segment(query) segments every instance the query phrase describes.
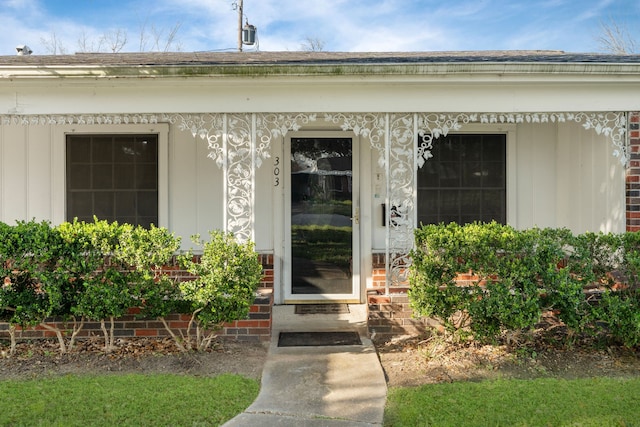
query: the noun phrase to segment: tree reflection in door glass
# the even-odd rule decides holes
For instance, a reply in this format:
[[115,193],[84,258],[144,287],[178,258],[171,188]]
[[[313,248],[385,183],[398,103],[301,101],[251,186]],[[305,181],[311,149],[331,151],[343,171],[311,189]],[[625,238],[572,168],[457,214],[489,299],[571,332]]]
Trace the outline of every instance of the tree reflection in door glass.
[[350,138],[291,138],[291,216],[292,294],[350,294],[352,290],[352,143]]

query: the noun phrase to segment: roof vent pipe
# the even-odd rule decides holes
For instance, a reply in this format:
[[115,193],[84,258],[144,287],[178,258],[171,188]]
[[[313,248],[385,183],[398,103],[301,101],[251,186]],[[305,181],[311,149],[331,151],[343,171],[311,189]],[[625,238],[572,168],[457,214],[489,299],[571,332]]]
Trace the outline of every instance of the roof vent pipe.
[[17,55],[21,56],[25,56],[30,55],[34,52],[26,45],[20,45],[16,46]]

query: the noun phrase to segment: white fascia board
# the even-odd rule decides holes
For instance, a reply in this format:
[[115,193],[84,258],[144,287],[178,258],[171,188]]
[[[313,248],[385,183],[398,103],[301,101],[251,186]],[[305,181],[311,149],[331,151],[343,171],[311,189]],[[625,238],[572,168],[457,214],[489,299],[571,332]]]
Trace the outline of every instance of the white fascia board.
[[342,79],[323,79],[307,77],[303,79],[277,78],[232,80],[222,79],[82,79],[0,81],[0,114],[69,114],[148,113],[301,112],[498,112],[633,111],[640,110],[640,79],[629,81],[621,78],[610,78],[599,81],[591,81],[578,78],[569,80],[549,79],[538,81],[511,81],[499,78],[466,81],[397,79],[381,81],[363,79],[347,82]]
[[526,76],[541,76],[545,78],[556,76],[640,76],[640,63],[577,63],[537,62],[528,63],[506,62],[470,62],[403,64],[333,64],[325,65],[303,64],[286,64],[252,65],[245,64],[225,65],[176,65],[154,66],[138,65],[134,66],[102,65],[37,66],[0,66],[0,79],[40,79],[83,78],[131,79],[148,78],[155,79],[178,78],[195,79],[206,78],[241,79],[261,77],[267,78],[288,77],[323,77],[343,79],[350,77],[358,79],[366,78],[370,79],[396,77],[402,78],[415,77],[422,79],[443,76],[450,78],[470,76],[479,77],[486,75],[492,76],[522,78]]

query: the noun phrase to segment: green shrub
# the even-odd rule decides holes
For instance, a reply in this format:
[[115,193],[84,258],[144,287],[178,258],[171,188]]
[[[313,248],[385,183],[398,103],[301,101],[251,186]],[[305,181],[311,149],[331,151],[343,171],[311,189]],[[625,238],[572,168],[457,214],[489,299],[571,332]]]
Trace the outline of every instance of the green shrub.
[[409,296],[414,313],[421,316],[439,318],[449,330],[459,329],[467,325],[465,321],[459,322],[454,321],[454,314],[464,312],[472,297],[468,289],[457,286],[455,280],[461,269],[461,261],[465,258],[464,247],[460,244],[463,240],[462,230],[455,222],[448,225],[427,225],[415,230],[416,249],[411,252],[412,263],[409,278],[411,285],[409,292]]
[[0,319],[9,323],[9,331],[11,339],[11,353],[15,352],[15,326],[25,327],[39,325],[49,316],[58,312],[62,303],[62,292],[58,275],[58,264],[61,242],[58,235],[51,228],[48,222],[17,222],[14,227],[0,222],[0,277],[2,284],[0,291]]
[[99,321],[105,340],[105,351],[110,351],[114,346],[114,319],[127,313],[128,309],[136,304],[136,283],[131,281],[130,272],[131,266],[127,264],[121,255],[120,246],[121,236],[133,227],[127,224],[120,225],[116,222],[111,223],[95,219],[93,223],[77,222],[61,224],[58,229],[76,251],[68,261],[68,267],[73,288],[70,304],[70,314],[78,318]]
[[[148,229],[94,219],[91,224],[74,220],[52,228],[49,223],[19,222],[14,227],[0,222],[0,321],[9,322],[13,350],[15,346],[15,327],[40,325],[56,332],[62,352],[72,349],[76,337],[87,319],[99,321],[105,340],[105,351],[110,351],[114,345],[115,319],[124,315],[133,307],[140,307],[142,316],[158,318],[183,350],[207,348],[214,336],[213,332],[223,323],[246,317],[262,275],[262,268],[252,243],[237,243],[230,234],[211,232],[211,242],[195,241],[203,247],[201,262],[195,262],[191,253],[178,258],[178,263],[195,276],[193,280],[179,284],[167,274],[165,268],[179,248],[180,240],[165,229],[152,226]],[[184,347],[181,339],[170,329],[163,317],[172,312],[190,313],[191,317]],[[43,323],[49,316],[58,316],[73,322],[69,342],[65,343],[65,331]],[[195,338],[189,335],[195,325]]]
[[[542,313],[552,310],[571,331],[583,331],[588,327],[593,328],[595,323],[593,308],[586,299],[583,287],[594,282],[604,282],[611,279],[611,272],[622,267],[630,278],[637,276],[640,256],[628,256],[616,244],[616,235],[590,234],[575,237],[567,229],[532,229],[519,231],[509,226],[493,222],[487,224],[475,223],[462,226],[455,223],[423,226],[415,232],[416,244],[411,256],[409,299],[416,315],[437,318],[451,331],[469,331],[479,340],[493,340],[506,331],[525,332],[533,328],[539,323]],[[472,275],[473,279],[466,283],[457,283],[455,279],[461,275]],[[638,240],[629,237],[629,246],[639,247]]]
[[175,311],[179,305],[180,291],[177,282],[168,275],[164,268],[172,263],[172,258],[180,247],[180,238],[176,237],[165,228],[158,228],[152,225],[149,230],[140,226],[125,228],[120,236],[118,257],[129,267],[129,281],[137,284],[135,288],[137,302],[142,310],[140,314],[144,317],[153,317],[162,319],[167,315]]
[[[192,280],[182,282],[179,286],[184,300],[189,303],[191,315],[186,343],[187,347],[201,350],[207,348],[215,336],[215,332],[223,323],[244,318],[248,315],[249,309],[255,298],[255,293],[262,276],[262,268],[252,242],[241,243],[235,240],[232,234],[219,231],[211,231],[209,242],[201,241],[199,236],[194,236],[193,241],[202,247],[203,251],[199,262],[195,260],[192,253],[187,253],[179,258],[184,269],[196,277]],[[189,336],[192,325],[195,326],[195,337]]]
[[598,319],[603,324],[607,326],[606,331],[614,340],[614,342],[619,342],[628,347],[632,347],[640,344],[640,298],[637,292],[616,292],[609,290],[603,294],[596,310]]
[[[128,224],[109,223],[95,219],[93,223],[75,222],[62,224],[57,228],[68,243],[68,250],[65,267],[68,275],[69,291],[69,314],[81,319],[74,331],[74,337],[82,326],[84,318],[100,321],[105,340],[105,350],[109,351],[114,346],[114,319],[125,315],[130,308],[141,304],[149,311],[163,312],[172,307],[173,297],[177,296],[177,285],[160,270],[160,266],[167,264],[178,249],[180,241],[165,229],[153,226],[149,229]],[[107,329],[107,320],[110,324]]]

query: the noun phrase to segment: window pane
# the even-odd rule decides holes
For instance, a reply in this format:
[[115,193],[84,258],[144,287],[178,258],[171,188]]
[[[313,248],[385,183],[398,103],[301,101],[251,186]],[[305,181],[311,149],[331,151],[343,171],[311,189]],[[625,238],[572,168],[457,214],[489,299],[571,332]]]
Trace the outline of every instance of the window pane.
[[137,215],[144,217],[157,216],[157,204],[158,206],[157,192],[142,191],[137,193]]
[[90,165],[68,164],[67,167],[67,176],[68,188],[72,190],[87,189],[91,189],[91,169]]
[[113,160],[113,150],[112,137],[93,137],[91,146],[92,154],[91,158],[94,163],[111,163]]
[[441,187],[456,187],[460,185],[461,165],[459,162],[443,162],[439,165],[441,166],[439,170],[440,181],[439,182]]
[[457,215],[459,212],[459,195],[457,191],[443,191],[440,195],[440,212],[445,215]]
[[427,190],[420,192],[421,196],[418,201],[418,211],[423,215],[437,215],[439,206],[438,199],[438,190]]
[[439,176],[438,171],[439,167],[439,163],[430,161],[427,161],[424,165],[422,169],[422,173],[418,174],[418,187],[438,187],[439,183]]
[[135,189],[135,167],[131,164],[115,164],[114,167],[114,188],[119,189]]
[[145,228],[149,229],[151,226],[151,224],[157,225],[157,221],[156,217],[138,217],[137,220],[137,225],[139,225]]
[[91,221],[94,215],[103,220],[147,226],[151,223],[157,224],[158,208],[158,142],[157,135],[67,135],[67,174],[66,192],[67,202],[67,221],[77,217],[81,220]]
[[75,216],[80,217],[91,217],[93,213],[93,194],[89,192],[75,192],[70,195],[67,200],[67,211],[74,212],[74,217],[68,218],[68,219],[72,220]]
[[136,143],[137,153],[139,153],[138,160],[142,162],[148,162],[157,163],[157,140],[154,135],[154,138],[144,137],[137,138]]
[[135,151],[132,138],[129,136],[117,136],[114,140],[114,161],[120,163],[133,163],[135,159]]
[[499,160],[503,161],[505,154],[505,145],[503,140],[502,135],[487,135],[484,137],[483,152],[483,159],[491,161]]
[[502,217],[505,206],[505,195],[504,191],[499,190],[495,191],[485,191],[483,194],[482,207],[483,205],[483,214],[498,218],[498,217]]
[[134,192],[115,192],[115,213],[116,217],[120,218],[131,217],[135,218],[136,208],[136,196]]
[[459,155],[460,157],[458,139],[453,136],[449,138],[443,137],[438,138],[433,141],[433,147],[432,154],[434,154],[434,160],[437,156],[437,161],[459,161]]
[[92,188],[97,189],[113,189],[113,181],[112,164],[95,164],[92,169]]
[[153,189],[157,187],[157,170],[155,164],[138,164],[136,170],[136,188],[141,189]]
[[98,192],[94,194],[94,210],[93,214],[103,221],[105,219],[110,220],[114,217],[114,192]]
[[73,164],[74,163],[88,163],[91,161],[90,138],[88,137],[81,136],[76,138],[75,136],[73,146],[67,150],[68,162]]
[[478,218],[480,216],[482,203],[482,196],[480,191],[472,190],[460,190],[460,195],[461,213],[464,215],[474,215]]
[[483,187],[504,188],[505,186],[505,173],[504,162],[484,162],[484,171],[482,183]]
[[424,223],[457,222],[462,224],[477,221],[489,221],[494,220],[502,223],[506,223],[506,136],[502,134],[453,134],[434,140],[432,153],[433,157],[427,160],[424,166],[417,171],[418,197],[417,209],[419,221]]
[[482,184],[482,180],[483,176],[488,172],[484,170],[482,163],[478,162],[465,162],[462,164],[463,172],[462,187],[480,187]]
[[463,161],[478,161],[482,159],[482,139],[477,136],[479,135],[461,135],[460,142],[459,142],[461,153],[462,151],[461,157]]

